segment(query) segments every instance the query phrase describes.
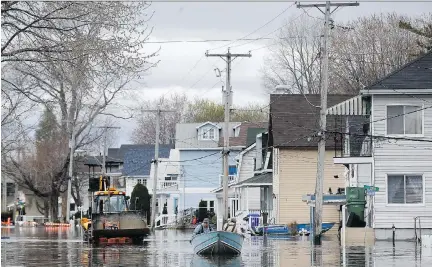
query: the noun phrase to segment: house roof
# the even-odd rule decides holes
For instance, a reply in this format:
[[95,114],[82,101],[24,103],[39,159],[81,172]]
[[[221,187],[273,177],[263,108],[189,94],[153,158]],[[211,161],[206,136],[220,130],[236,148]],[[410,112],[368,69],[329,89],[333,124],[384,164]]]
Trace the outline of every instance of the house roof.
[[198,129],[202,127],[207,125],[211,125],[218,128],[219,129],[223,128],[221,126],[209,121],[205,122],[195,127]]
[[247,132],[246,147],[248,147],[253,144],[256,143],[256,136],[261,133],[263,133],[267,131],[267,128],[249,128]]
[[[84,165],[91,166],[102,166],[103,158],[102,156],[87,156],[84,161]],[[105,160],[107,166],[113,163],[123,163],[123,160],[107,156]]]
[[[241,146],[246,147],[255,142],[256,135],[259,133],[266,131],[268,124],[267,122],[262,122],[254,123],[248,122],[244,122],[240,124],[240,129],[239,136],[237,137],[230,137],[229,142],[230,142],[230,146]],[[220,136],[219,142],[219,146],[223,146],[224,144],[224,138]],[[251,131],[250,137],[249,135],[249,131]],[[253,141],[250,140],[253,139]],[[253,134],[256,133],[255,135]]]
[[108,157],[116,158],[119,159],[124,160],[125,153],[130,150],[133,149],[154,149],[154,144],[123,144],[119,147],[121,148],[108,148]]
[[362,91],[367,91],[395,89],[409,89],[413,90],[420,89],[432,89],[432,51],[430,51],[424,55],[419,57],[396,70],[363,89]]
[[[316,94],[270,94],[270,123],[269,128],[270,140],[270,144],[276,147],[285,147],[289,148],[304,147],[316,147],[318,142],[317,138],[308,139],[307,137],[312,136],[319,128],[319,107],[313,107],[320,105],[320,95]],[[353,95],[328,95],[327,105],[332,106],[353,97]],[[335,121],[328,115],[327,124],[329,129],[335,129]],[[333,138],[327,138],[326,147],[334,148],[334,142]]]
[[[120,149],[121,151],[123,146],[124,158],[124,163],[122,171],[122,174],[126,176],[150,176],[151,162],[154,158],[154,145],[146,145],[122,145]],[[170,151],[173,147],[173,145],[159,145],[159,158],[169,158]]]
[[266,173],[258,174],[252,177],[238,183],[233,186],[237,187],[252,186],[256,186],[258,187],[262,185],[271,185],[273,182],[273,174],[268,172]]
[[[198,149],[205,149],[209,148],[213,149],[218,148],[218,139],[214,140],[202,140],[198,138],[200,134],[197,127],[203,126],[203,123],[177,123],[176,126],[175,149],[189,149],[193,148]],[[223,136],[224,129],[223,128],[223,122],[212,122],[213,125],[219,129],[218,132],[219,136]],[[229,132],[230,136],[234,136],[234,132],[233,128],[241,122],[229,122],[230,131]]]

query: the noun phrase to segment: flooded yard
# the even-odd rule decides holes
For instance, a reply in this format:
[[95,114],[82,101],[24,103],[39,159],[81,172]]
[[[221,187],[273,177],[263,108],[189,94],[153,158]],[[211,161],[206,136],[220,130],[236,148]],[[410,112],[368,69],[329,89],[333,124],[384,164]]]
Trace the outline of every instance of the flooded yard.
[[237,257],[220,257],[206,258],[195,255],[189,242],[191,231],[161,230],[148,237],[142,246],[124,246],[94,247],[82,242],[78,231],[38,228],[18,228],[8,230],[2,229],[2,237],[7,235],[10,239],[2,239],[1,246],[1,266],[149,266],[282,266],[377,266],[381,267],[394,266],[432,266],[432,249],[416,248],[415,244],[410,242],[397,242],[394,248],[391,242],[377,242],[374,247],[355,246],[346,248],[344,252],[336,238],[327,237],[323,242],[323,246],[312,249],[308,238],[275,238],[253,237],[245,241],[241,255]]

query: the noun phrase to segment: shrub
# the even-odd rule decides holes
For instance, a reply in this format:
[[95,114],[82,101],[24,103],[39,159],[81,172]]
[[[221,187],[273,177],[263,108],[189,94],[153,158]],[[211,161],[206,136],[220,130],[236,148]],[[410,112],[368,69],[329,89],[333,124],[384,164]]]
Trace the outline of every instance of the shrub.
[[298,222],[294,221],[290,223],[289,222],[288,226],[290,230],[290,234],[293,235],[293,236],[298,234],[297,229],[297,223]]
[[148,189],[142,184],[136,184],[132,192],[130,202],[130,209],[133,210],[141,210],[147,217],[147,223],[150,223],[150,219],[151,215],[150,212],[150,200],[151,198],[148,192]]

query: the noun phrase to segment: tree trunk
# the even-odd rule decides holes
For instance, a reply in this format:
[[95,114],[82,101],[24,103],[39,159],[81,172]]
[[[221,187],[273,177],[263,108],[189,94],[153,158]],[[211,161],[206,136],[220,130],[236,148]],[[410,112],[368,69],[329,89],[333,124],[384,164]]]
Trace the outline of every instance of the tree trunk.
[[67,191],[63,193],[62,196],[61,214],[61,218],[60,219],[65,222],[68,220],[66,212],[67,210]]
[[58,197],[59,197],[58,193],[53,193],[51,196],[51,207],[52,217],[52,221],[54,221],[58,220],[58,211],[59,213],[58,206]]

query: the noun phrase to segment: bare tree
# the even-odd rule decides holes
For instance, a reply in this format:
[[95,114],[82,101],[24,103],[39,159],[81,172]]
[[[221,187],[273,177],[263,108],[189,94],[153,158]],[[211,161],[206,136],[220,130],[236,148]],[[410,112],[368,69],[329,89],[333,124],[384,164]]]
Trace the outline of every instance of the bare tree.
[[[423,41],[426,37],[420,34],[416,34],[399,28],[399,21],[413,21],[414,19],[392,13],[386,14],[373,15],[356,19],[343,26],[339,25],[338,22],[333,22],[330,38],[329,60],[329,92],[347,93],[356,94],[359,90],[401,66],[411,60],[413,54],[417,54],[421,50],[417,45],[419,38]],[[315,20],[309,17],[298,20],[284,27],[276,40],[277,44],[270,47],[270,54],[265,63],[263,70],[263,84],[269,92],[277,85],[282,84],[292,86],[288,93],[320,93],[320,37],[323,26],[323,21],[319,19]],[[428,32],[426,27],[423,31]]]
[[[34,103],[44,107],[58,117],[57,122],[62,135],[66,140],[73,138],[77,140],[75,149],[84,146],[100,138],[101,132],[93,127],[101,115],[117,117],[105,110],[113,104],[116,97],[126,91],[130,82],[139,78],[155,64],[149,61],[157,53],[143,54],[143,47],[150,33],[146,26],[148,18],[144,14],[149,5],[145,3],[117,2],[84,2],[80,3],[66,2],[24,2],[24,4],[9,4],[3,13],[3,2],[2,5],[2,16],[21,22],[25,27],[15,27],[8,24],[8,41],[2,44],[2,57],[5,50],[5,62],[23,77],[18,84],[16,79],[11,79],[2,73],[2,82]],[[58,166],[52,166],[52,175],[53,193],[59,193],[67,180],[67,170],[69,159],[67,143],[63,144],[64,157],[59,157],[56,162]],[[19,42],[15,38],[21,34],[27,42]],[[24,186],[33,191],[38,190],[27,182]],[[34,15],[34,12],[45,12],[53,10],[45,15]],[[17,20],[13,12],[21,12],[21,17]],[[31,33],[25,32],[31,28]]]
[[175,131],[176,123],[182,121],[188,102],[188,100],[185,94],[180,94],[174,93],[167,96],[164,95],[155,101],[146,101],[139,106],[142,111],[136,118],[137,126],[134,130],[131,137],[131,142],[138,144],[154,144],[156,131],[155,114],[154,112],[145,112],[145,110],[154,110],[158,108],[166,110],[174,110],[177,112],[167,112],[162,114],[160,122],[160,142],[163,144],[173,144],[175,140]]
[[423,50],[422,53],[432,50],[432,13],[428,13],[423,15],[422,16],[411,21],[403,20],[399,21],[399,27],[406,30],[410,31],[418,36],[417,43],[419,47]]
[[401,20],[405,21],[410,19],[394,13],[387,14],[373,15],[368,17],[360,18],[349,23],[349,27],[354,30],[348,31],[339,28],[335,28],[332,33],[330,57],[331,79],[331,87],[340,92],[351,93],[356,93],[365,86],[370,84],[383,77],[392,71],[400,67],[412,59],[412,52],[420,50],[416,44],[415,34],[398,28]]
[[265,64],[262,70],[264,88],[265,87],[269,93],[278,85],[291,85],[290,93],[319,93],[320,83],[320,62],[319,58],[320,46],[320,39],[322,27],[322,21],[306,17],[288,23],[283,27],[274,41],[276,45],[269,46],[270,54],[265,60]]

